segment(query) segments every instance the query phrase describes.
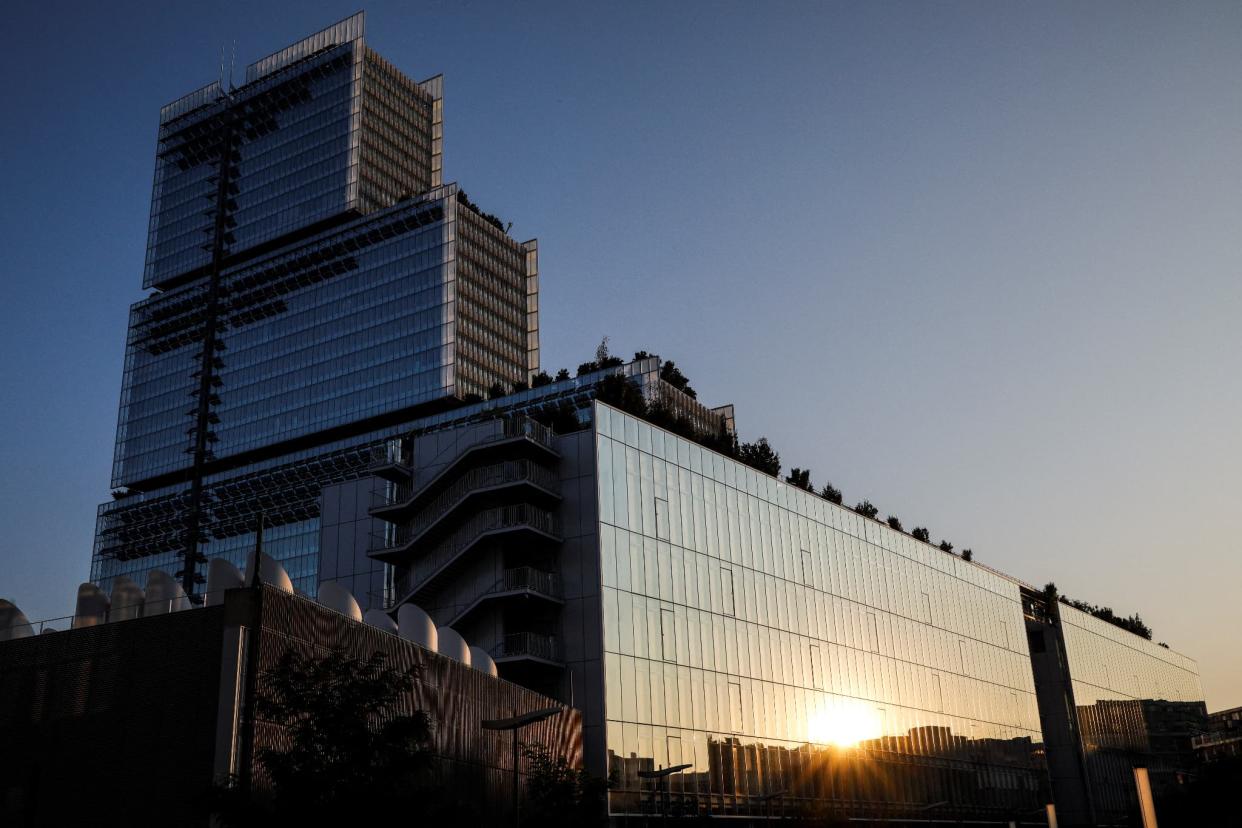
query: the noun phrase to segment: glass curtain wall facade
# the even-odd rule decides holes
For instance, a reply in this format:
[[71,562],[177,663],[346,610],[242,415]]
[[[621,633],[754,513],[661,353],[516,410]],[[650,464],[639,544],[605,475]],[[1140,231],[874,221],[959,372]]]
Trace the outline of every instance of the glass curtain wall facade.
[[[1038,716],[1018,584],[598,402],[596,416],[607,758],[618,784],[610,793],[611,813],[694,812],[742,816],[809,808],[875,817],[928,816],[935,808],[984,817],[1040,812],[1048,801]],[[671,777],[661,797],[638,773],[683,764],[691,767]]]
[[216,554],[243,561],[261,512],[266,520],[269,552],[286,564],[298,588],[314,594],[321,487],[366,476],[390,438],[408,432],[419,416],[525,382],[538,367],[538,270],[536,241],[517,242],[442,177],[442,80],[412,81],[364,44],[361,13],[249,66],[241,88],[208,85],[161,110],[144,287],[155,291],[131,308],[112,479],[116,499],[100,507],[91,578],[107,588],[116,575],[140,576],[152,568],[178,569],[187,592],[199,588],[204,561]]
[[1125,825],[1134,815],[1138,803],[1133,768],[1146,767],[1157,802],[1182,783],[1177,776],[1195,768],[1192,739],[1205,728],[1207,712],[1196,664],[1192,659],[1130,633],[1068,605],[1060,604],[1058,610],[1073,698],[1096,820],[1101,824]]

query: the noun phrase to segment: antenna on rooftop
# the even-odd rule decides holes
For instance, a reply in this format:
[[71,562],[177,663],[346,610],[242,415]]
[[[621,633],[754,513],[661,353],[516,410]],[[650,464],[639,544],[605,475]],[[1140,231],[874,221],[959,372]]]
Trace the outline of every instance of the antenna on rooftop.
[[218,84],[223,90],[224,82],[224,57],[225,49],[223,44],[220,51],[220,56],[218,80]]
[[229,68],[228,85],[228,89],[230,93],[234,90],[233,79],[236,51],[236,39],[233,39]]

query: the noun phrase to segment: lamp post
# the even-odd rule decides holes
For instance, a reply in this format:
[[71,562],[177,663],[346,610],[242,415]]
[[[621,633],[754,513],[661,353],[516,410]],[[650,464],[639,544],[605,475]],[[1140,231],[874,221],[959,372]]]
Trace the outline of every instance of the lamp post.
[[642,779],[652,779],[657,780],[657,787],[653,794],[653,801],[657,790],[661,795],[661,810],[662,822],[667,819],[667,793],[665,789],[664,782],[668,777],[692,767],[692,764],[687,763],[651,771],[638,771],[637,776]]
[[[780,790],[763,795],[762,800],[765,805],[765,814],[768,820],[771,821],[771,812],[772,802],[782,797],[788,792],[785,788]],[[784,809],[782,808],[781,818],[784,820]]]
[[543,721],[562,712],[563,708],[558,706],[536,710],[516,716],[504,719],[482,720],[481,725],[484,730],[503,731],[512,731],[513,793],[513,805],[514,825],[518,825],[519,793],[519,767],[518,730],[528,725]]

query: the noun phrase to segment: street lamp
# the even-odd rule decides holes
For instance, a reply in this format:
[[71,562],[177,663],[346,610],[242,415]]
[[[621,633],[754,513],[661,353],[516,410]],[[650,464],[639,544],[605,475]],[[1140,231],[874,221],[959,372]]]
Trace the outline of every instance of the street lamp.
[[[771,812],[772,802],[782,797],[788,792],[785,788],[780,790],[763,795],[762,800],[765,806],[765,814],[770,822],[771,817]],[[784,818],[784,810],[782,807],[782,821]]]
[[563,708],[558,706],[533,711],[505,719],[482,720],[481,725],[484,730],[501,731],[512,731],[513,793],[513,802],[514,824],[518,824],[519,794],[519,767],[518,730],[528,725],[543,721],[562,712]]
[[656,788],[653,792],[653,801],[657,790],[661,795],[661,811],[662,821],[667,819],[667,792],[664,786],[664,781],[670,776],[690,768],[693,764],[687,763],[650,771],[638,771],[637,776],[642,779],[657,779]]

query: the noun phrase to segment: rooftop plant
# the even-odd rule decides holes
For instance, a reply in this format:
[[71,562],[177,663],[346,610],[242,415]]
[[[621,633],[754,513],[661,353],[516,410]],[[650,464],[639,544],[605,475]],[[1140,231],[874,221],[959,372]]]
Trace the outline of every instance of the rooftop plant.
[[1142,620],[1138,613],[1128,617],[1119,616],[1109,607],[1099,606],[1065,596],[1058,593],[1055,583],[1049,582],[1044,589],[1045,599],[1050,602],[1058,601],[1149,640],[1152,640],[1152,631]]
[[810,480],[810,470],[794,467],[786,478],[786,482],[797,487],[807,491],[814,492],[814,488]]
[[470,200],[464,190],[459,189],[457,193],[457,201],[461,204],[469,209],[481,218],[502,232],[507,232],[505,225],[498,217],[492,214],[483,212],[477,205]]
[[865,499],[853,507],[853,511],[868,518],[875,519],[880,511],[868,500]]

